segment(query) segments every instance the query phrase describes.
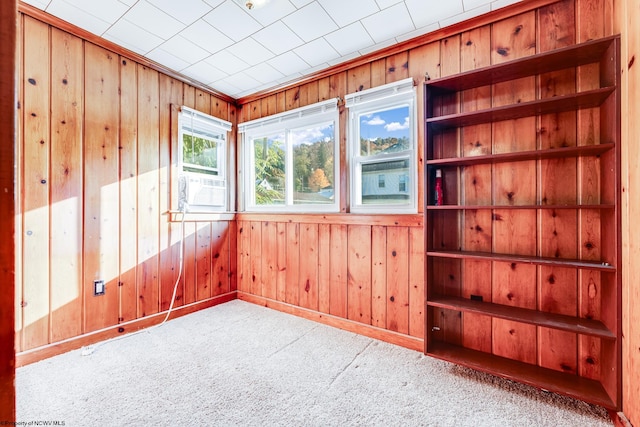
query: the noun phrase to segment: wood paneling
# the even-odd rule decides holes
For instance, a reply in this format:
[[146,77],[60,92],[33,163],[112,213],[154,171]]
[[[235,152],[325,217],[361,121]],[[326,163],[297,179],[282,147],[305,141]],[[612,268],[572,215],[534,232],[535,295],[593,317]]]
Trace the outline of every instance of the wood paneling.
[[18,99],[16,91],[16,78],[17,24],[17,1],[5,1],[0,4],[0,71],[0,141],[4,141],[0,146],[0,185],[5,191],[0,192],[0,254],[0,283],[4,284],[0,299],[3,309],[0,313],[0,419],[10,422],[16,421],[15,415],[15,358],[14,353],[15,299],[15,288],[13,284],[16,277],[16,247],[13,243],[20,239],[14,235],[16,219],[15,194],[15,174],[17,122],[16,102]]
[[[20,321],[16,321],[19,351],[41,354],[39,348],[61,342],[86,342],[89,332],[112,328],[168,309],[180,268],[180,249],[184,241],[184,266],[176,296],[176,305],[207,301],[219,296],[227,298],[236,269],[235,223],[231,221],[184,223],[184,234],[180,222],[170,223],[167,211],[178,206],[173,179],[177,162],[177,111],[183,103],[209,113],[214,112],[226,120],[235,118],[234,106],[210,94],[33,18],[24,15],[21,19],[19,84],[20,108],[25,113],[20,115],[19,222],[25,226],[16,245],[22,255],[17,265],[16,304]],[[94,283],[102,279],[107,287],[104,295],[94,296]]]

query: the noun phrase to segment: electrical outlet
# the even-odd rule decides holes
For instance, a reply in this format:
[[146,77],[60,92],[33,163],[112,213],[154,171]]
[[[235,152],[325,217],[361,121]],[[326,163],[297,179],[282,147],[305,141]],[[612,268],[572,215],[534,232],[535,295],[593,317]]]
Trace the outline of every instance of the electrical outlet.
[[94,296],[103,295],[105,294],[105,287],[104,280],[95,280],[94,283]]

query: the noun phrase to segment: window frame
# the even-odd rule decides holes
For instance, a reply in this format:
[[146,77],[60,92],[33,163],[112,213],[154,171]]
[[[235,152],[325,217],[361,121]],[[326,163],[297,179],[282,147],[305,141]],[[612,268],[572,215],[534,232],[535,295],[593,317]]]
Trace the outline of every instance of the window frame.
[[[177,174],[176,174],[178,194],[178,210],[191,213],[222,213],[229,212],[230,200],[230,181],[229,172],[231,168],[229,164],[230,142],[230,133],[232,129],[232,123],[182,105],[179,109],[178,120]],[[209,168],[184,161],[184,134],[205,136],[208,140],[216,142],[216,149],[217,167]],[[222,205],[196,204],[190,205],[188,201],[188,185],[185,180],[192,179],[208,179],[222,182],[223,201]],[[193,168],[213,171],[217,169],[217,175],[184,170],[185,165],[189,165]],[[206,131],[210,131],[221,134],[225,139],[218,138],[212,135],[207,138]],[[185,196],[187,200],[185,205]]]
[[[238,124],[238,134],[242,136],[242,164],[244,170],[240,171],[242,186],[241,190],[243,203],[242,210],[248,212],[297,213],[332,213],[340,211],[340,138],[338,98],[320,102],[282,113]],[[295,203],[294,194],[294,144],[290,137],[292,132],[320,126],[332,123],[334,132],[333,143],[333,202],[317,204],[311,203]],[[253,140],[275,135],[284,133],[285,167],[285,204],[256,204],[255,191],[255,162]]]
[[[348,111],[347,142],[348,146],[350,187],[350,211],[354,213],[405,214],[414,214],[418,212],[418,172],[417,165],[418,161],[417,120],[417,95],[412,77],[397,82],[350,94],[345,97]],[[409,134],[411,146],[409,150],[395,153],[383,153],[366,156],[360,155],[360,118],[366,115],[397,108],[407,106],[409,110]],[[407,203],[363,203],[362,197],[363,178],[362,165],[407,160],[409,164],[408,181],[404,183],[406,190],[401,192],[398,187],[398,193],[406,193],[409,197]],[[386,178],[386,187],[393,186]]]

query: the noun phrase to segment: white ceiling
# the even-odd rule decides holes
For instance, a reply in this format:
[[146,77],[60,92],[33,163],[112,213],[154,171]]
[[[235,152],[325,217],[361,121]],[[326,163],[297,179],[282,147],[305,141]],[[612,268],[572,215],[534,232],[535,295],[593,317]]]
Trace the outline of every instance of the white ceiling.
[[516,0],[253,0],[256,6],[250,11],[244,6],[245,0],[21,0],[61,19],[122,46],[216,91],[237,99],[280,85],[386,47],[520,1]]

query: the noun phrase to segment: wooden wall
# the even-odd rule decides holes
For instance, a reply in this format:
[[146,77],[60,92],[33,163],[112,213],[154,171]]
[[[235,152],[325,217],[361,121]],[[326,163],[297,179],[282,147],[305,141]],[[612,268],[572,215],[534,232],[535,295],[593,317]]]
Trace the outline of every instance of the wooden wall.
[[[185,221],[183,235],[181,223],[169,222],[168,209],[178,207],[171,199],[177,149],[177,107],[185,105],[230,121],[235,121],[235,107],[230,103],[132,60],[27,15],[21,15],[19,22],[19,183],[17,258],[16,337],[17,352],[25,352],[139,319],[144,319],[168,309],[178,271],[180,240],[184,238],[186,263],[177,294],[176,307],[211,300],[234,290],[235,221]],[[105,280],[106,292],[104,296],[93,296],[93,280]]]
[[[423,234],[422,224],[416,221],[405,226],[394,225],[393,221],[409,221],[412,216],[390,215],[369,216],[349,214],[348,200],[343,196],[341,213],[328,221],[323,216],[273,215],[244,214],[239,216],[238,230],[239,250],[239,297],[306,316],[326,319],[325,314],[344,320],[337,325],[366,334],[379,334],[379,328],[393,333],[383,339],[396,339],[396,333],[414,339],[401,344],[414,348],[423,337],[424,311],[423,259],[424,242],[415,236]],[[425,42],[371,61],[275,92],[242,100],[239,123],[410,77],[418,83],[418,117],[422,118],[424,73],[436,78],[614,34],[613,2],[605,0],[562,0],[557,2],[530,2],[519,5],[518,13],[449,33],[443,32],[440,38],[429,35]],[[540,122],[531,120],[475,126],[464,130],[470,144],[478,140],[495,140],[507,148],[517,140],[519,149],[530,143],[531,149],[568,140],[593,143],[594,109],[578,113],[543,116]],[[592,67],[581,68],[542,76],[543,98],[584,89],[598,80]],[[581,160],[563,180],[576,184],[564,187],[548,186],[548,197],[588,198],[592,191],[589,160]],[[525,357],[543,359],[541,363],[546,366],[565,356],[572,358],[576,369],[580,351],[595,343],[587,342],[574,343],[569,355],[546,355],[544,340],[567,339],[563,334],[536,336],[535,327],[527,344],[533,350]],[[494,96],[500,102],[535,87],[536,81],[526,78],[508,87],[503,85]],[[341,111],[341,193],[346,194],[348,187],[345,157],[346,113]],[[423,205],[423,150],[424,126],[420,122],[418,131],[420,183],[419,206]],[[502,174],[508,180],[510,164],[475,168],[481,182],[486,173]],[[509,230],[495,230],[501,235],[496,244],[507,242],[519,243],[518,233],[528,226],[521,225]],[[534,306],[561,299],[561,295],[538,295],[534,292],[526,296]],[[491,239],[484,241],[482,236],[470,236],[466,244],[490,251]],[[587,278],[577,278],[571,306],[565,309],[575,312],[576,293],[585,291]],[[530,177],[543,179],[546,162],[539,171],[533,161]],[[575,218],[568,229],[588,226],[589,218]],[[541,244],[547,251],[559,243],[541,236]],[[487,98],[470,92],[464,102],[473,103]],[[534,187],[523,185],[521,197],[537,197],[529,191]],[[466,218],[472,223],[486,223],[487,218]],[[526,125],[526,142],[518,131]],[[573,233],[573,251],[579,250]],[[478,149],[465,146],[459,150]],[[322,272],[328,262],[329,272]],[[485,225],[491,230],[491,219]]]
[[0,420],[7,422],[15,421],[15,361],[14,338],[14,289],[15,237],[14,232],[15,222],[14,183],[15,145],[16,125],[15,120],[16,90],[15,68],[17,1],[0,1],[0,73],[0,190],[0,250]]
[[622,141],[623,214],[623,296],[623,413],[634,426],[640,426],[640,267],[637,261],[640,256],[640,229],[637,225],[637,219],[640,214],[640,142],[640,58],[640,0],[619,0],[615,2],[616,20],[616,31],[622,34],[622,50],[621,54],[623,94],[622,103]]

